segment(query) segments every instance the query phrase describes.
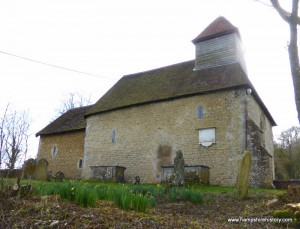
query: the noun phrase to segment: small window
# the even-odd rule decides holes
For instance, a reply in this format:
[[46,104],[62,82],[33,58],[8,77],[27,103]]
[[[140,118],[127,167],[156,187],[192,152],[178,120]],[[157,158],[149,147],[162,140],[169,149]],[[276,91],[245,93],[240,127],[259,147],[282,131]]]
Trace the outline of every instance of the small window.
[[83,164],[83,160],[81,159],[79,159],[78,164],[78,168],[82,168]]
[[204,129],[200,129],[199,132],[199,144],[203,145],[203,146],[207,147],[213,144],[214,143],[216,143],[215,132],[215,128],[208,128]]
[[52,157],[56,157],[57,153],[57,146],[55,146],[57,145],[53,146],[51,151],[52,155]]
[[198,106],[197,112],[198,118],[198,119],[202,119],[203,117],[203,107],[202,106]]
[[116,138],[115,130],[113,130],[112,133],[111,140],[112,138],[112,143],[115,143],[115,136]]

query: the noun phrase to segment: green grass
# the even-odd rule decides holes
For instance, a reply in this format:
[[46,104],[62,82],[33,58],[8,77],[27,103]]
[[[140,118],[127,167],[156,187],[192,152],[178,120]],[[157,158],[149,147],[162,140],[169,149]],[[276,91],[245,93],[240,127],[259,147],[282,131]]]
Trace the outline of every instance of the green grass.
[[203,197],[203,193],[200,191],[196,189],[191,189],[184,187],[177,187],[179,188],[175,188],[169,189],[168,194],[167,192],[168,198],[169,200],[174,202],[175,201],[180,200],[189,201],[196,204],[201,204],[204,202]]
[[254,188],[250,188],[249,191],[249,193],[257,193],[278,195],[286,193],[287,190],[277,189],[270,189]]
[[92,188],[86,185],[84,185],[79,188],[74,189],[74,194],[75,202],[79,205],[86,207],[90,207],[94,206],[98,198],[97,191]]
[[[79,205],[86,207],[90,207],[94,206],[97,200],[108,200],[113,202],[120,208],[127,210],[134,210],[144,212],[156,206],[156,200],[159,198],[166,198],[170,201],[180,201],[180,200],[192,202],[196,204],[204,204],[209,202],[213,195],[228,193],[235,193],[235,187],[200,185],[189,185],[185,187],[171,187],[167,185],[155,184],[145,184],[139,185],[125,184],[121,184],[113,182],[89,181],[76,181],[68,180],[61,182],[44,182],[32,180],[21,180],[21,184],[29,184],[33,185],[35,194],[44,196],[47,195],[59,195],[61,199],[74,202]],[[286,192],[285,190],[265,189],[253,189],[249,189],[249,193],[257,193],[274,195],[278,194],[282,194]],[[5,183],[13,184],[16,179],[8,179]],[[0,184],[0,188],[4,186]]]
[[205,185],[194,185],[189,187],[192,188],[190,189],[196,190],[204,194],[204,193],[211,194],[217,194],[228,193],[232,193],[236,190],[235,189],[234,187],[225,186],[221,186]]

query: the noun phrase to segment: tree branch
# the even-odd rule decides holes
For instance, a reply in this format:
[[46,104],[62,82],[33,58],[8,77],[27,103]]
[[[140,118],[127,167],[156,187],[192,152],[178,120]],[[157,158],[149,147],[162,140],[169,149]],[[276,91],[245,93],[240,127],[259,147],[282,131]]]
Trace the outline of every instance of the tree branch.
[[[272,5],[283,19],[284,20],[288,23],[291,23],[291,13],[286,10],[282,8],[278,0],[271,0],[269,1],[273,4]],[[297,17],[297,25],[300,25],[300,17]]]
[[[291,13],[282,8],[281,5],[280,5],[278,0],[270,0],[270,2],[271,2],[273,6],[279,14],[283,19],[284,20],[288,23],[290,23],[291,17]],[[300,19],[299,20],[300,22]]]

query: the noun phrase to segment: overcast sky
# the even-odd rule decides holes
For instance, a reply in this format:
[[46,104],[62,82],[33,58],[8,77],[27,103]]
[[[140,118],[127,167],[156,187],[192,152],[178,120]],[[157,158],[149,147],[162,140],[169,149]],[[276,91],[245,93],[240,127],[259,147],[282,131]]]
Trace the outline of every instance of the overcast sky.
[[[30,156],[36,156],[39,141],[34,135],[49,123],[64,96],[72,91],[92,96],[92,101],[96,102],[114,83],[124,75],[152,69],[194,59],[195,49],[191,41],[210,23],[219,16],[225,16],[231,23],[239,28],[244,46],[249,78],[278,125],[273,131],[276,137],[281,131],[298,124],[288,58],[287,47],[289,36],[289,27],[272,8],[252,0],[133,0],[14,0],[0,1],[0,65],[1,87],[0,112],[9,102],[17,110],[28,110],[33,120],[31,128]],[[69,71],[62,68],[73,70]]]

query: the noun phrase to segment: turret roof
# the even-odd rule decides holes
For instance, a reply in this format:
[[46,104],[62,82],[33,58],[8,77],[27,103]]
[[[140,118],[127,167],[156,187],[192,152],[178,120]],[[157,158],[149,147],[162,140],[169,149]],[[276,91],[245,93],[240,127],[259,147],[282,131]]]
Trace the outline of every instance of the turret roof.
[[197,43],[200,41],[211,39],[229,34],[233,33],[237,33],[239,36],[239,33],[238,28],[234,26],[224,17],[220,16],[207,26],[196,38],[192,40],[193,43]]

